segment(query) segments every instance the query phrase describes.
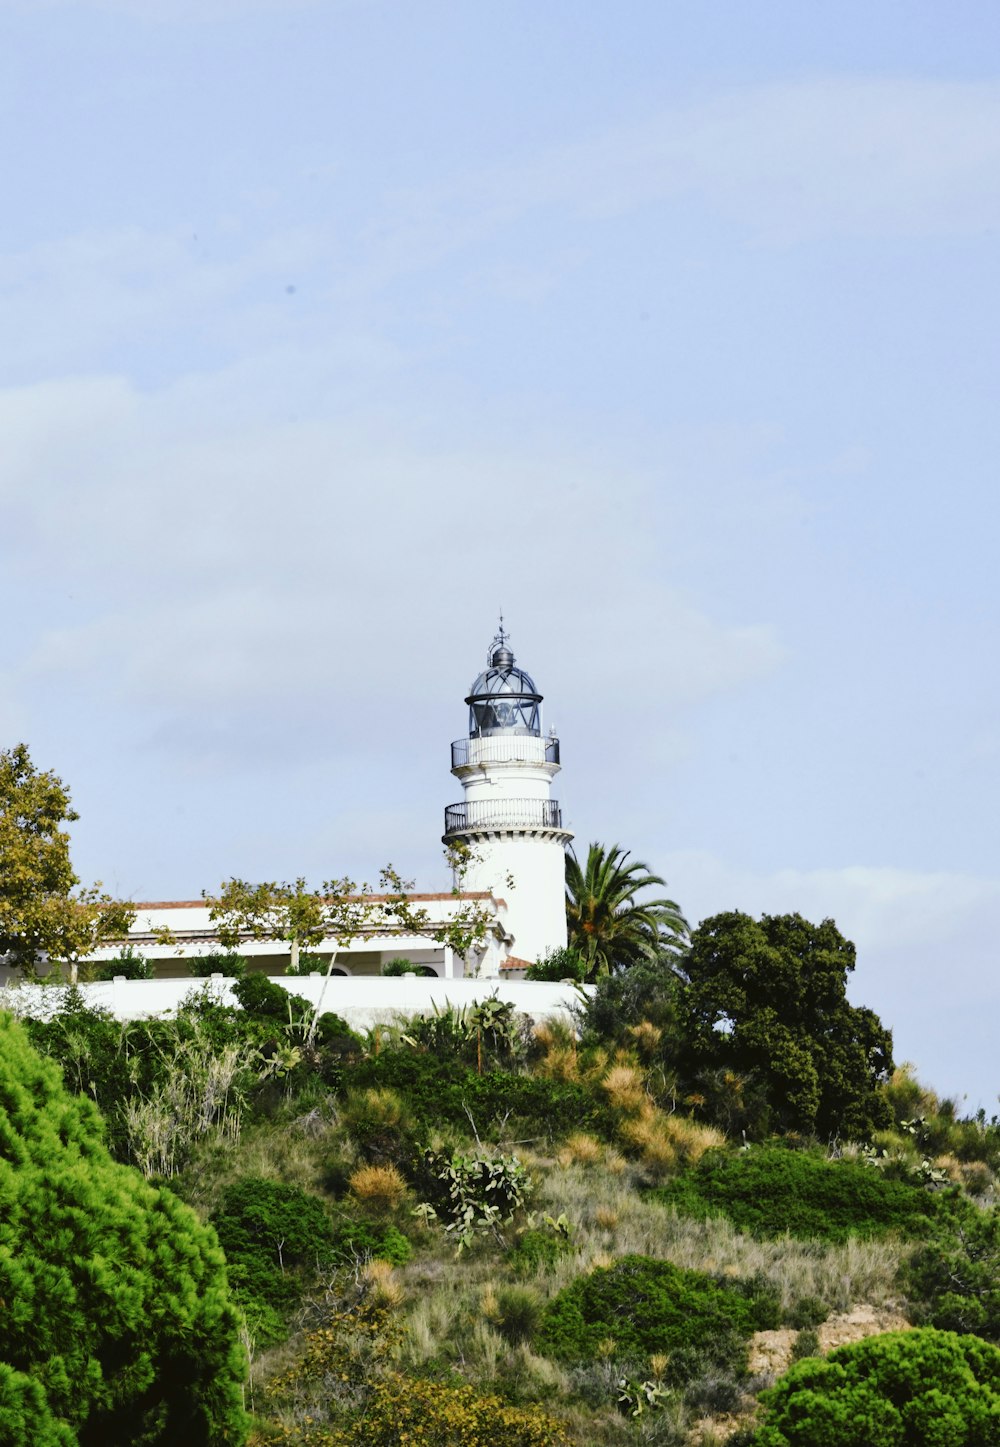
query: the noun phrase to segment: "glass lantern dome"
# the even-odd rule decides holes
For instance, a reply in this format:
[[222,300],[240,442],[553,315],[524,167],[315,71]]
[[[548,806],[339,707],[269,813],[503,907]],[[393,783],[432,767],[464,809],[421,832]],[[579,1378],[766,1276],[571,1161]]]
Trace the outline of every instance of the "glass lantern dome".
[[494,735],[500,733],[539,736],[541,730],[540,707],[542,699],[530,674],[515,666],[515,660],[502,628],[490,648],[489,667],[476,678],[465,701],[470,707],[469,724],[470,737]]

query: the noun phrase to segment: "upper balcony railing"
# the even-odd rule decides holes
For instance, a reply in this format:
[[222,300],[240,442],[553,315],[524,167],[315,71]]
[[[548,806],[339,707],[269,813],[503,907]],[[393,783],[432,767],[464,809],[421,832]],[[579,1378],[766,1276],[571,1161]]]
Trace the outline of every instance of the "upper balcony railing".
[[556,800],[530,799],[471,800],[449,806],[445,809],[445,834],[485,830],[508,829],[562,829],[561,808]]
[[500,734],[467,737],[453,742],[451,746],[452,769],[496,763],[522,762],[532,764],[553,764],[558,766],[560,762],[559,740],[553,736],[543,737],[526,734]]

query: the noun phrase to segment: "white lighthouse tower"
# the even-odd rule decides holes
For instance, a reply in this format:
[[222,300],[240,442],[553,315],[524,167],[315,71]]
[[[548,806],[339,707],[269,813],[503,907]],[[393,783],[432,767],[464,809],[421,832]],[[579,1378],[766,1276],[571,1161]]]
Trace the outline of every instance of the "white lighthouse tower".
[[560,768],[559,740],[554,733],[542,736],[540,695],[532,678],[516,665],[502,621],[488,652],[488,667],[475,680],[465,701],[469,707],[469,736],[451,744],[452,772],[463,784],[464,800],[446,808],[444,842],[468,845],[472,860],[462,882],[465,890],[491,890],[508,904],[507,927],[513,938],[512,955],[530,963],[566,945],[565,847],[573,835],[563,827],[559,803],[551,797],[551,781]]

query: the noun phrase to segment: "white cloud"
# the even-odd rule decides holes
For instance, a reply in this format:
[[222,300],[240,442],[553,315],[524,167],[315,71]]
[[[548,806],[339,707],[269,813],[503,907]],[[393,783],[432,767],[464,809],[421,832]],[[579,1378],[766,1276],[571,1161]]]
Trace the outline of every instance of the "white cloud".
[[[58,578],[65,602],[44,611],[18,672],[22,688],[62,679],[87,680],[126,707],[170,711],[178,739],[194,736],[179,723],[190,714],[215,731],[211,713],[250,709],[257,721],[329,718],[328,745],[383,738],[403,709],[421,707],[434,677],[451,677],[457,660],[478,658],[497,606],[564,641],[567,660],[598,659],[602,685],[612,697],[644,673],[649,701],[670,695],[675,709],[737,687],[778,667],[783,652],[766,626],[713,620],[673,588],[649,530],[646,480],[577,455],[514,445],[441,446],[375,416],[286,419],[247,407],[237,372],[146,395],[115,378],[70,380],[0,393],[0,428],[8,438],[0,492],[19,532],[8,562],[30,592],[42,575]],[[568,711],[583,710],[578,688],[593,686],[592,676],[573,666],[546,681]],[[652,707],[635,724],[633,747],[656,747],[662,710]]]

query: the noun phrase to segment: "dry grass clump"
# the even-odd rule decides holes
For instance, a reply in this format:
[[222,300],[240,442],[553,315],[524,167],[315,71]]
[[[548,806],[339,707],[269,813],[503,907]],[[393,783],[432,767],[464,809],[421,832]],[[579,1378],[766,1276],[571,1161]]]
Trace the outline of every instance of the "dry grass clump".
[[638,1113],[651,1104],[645,1086],[642,1071],[633,1064],[619,1063],[611,1066],[601,1081],[602,1086],[612,1107],[627,1114]]
[[628,1027],[628,1032],[634,1041],[641,1058],[648,1060],[652,1059],[662,1038],[662,1030],[647,1020],[642,1020],[638,1024]]
[[359,1275],[359,1284],[366,1298],[374,1304],[390,1309],[395,1309],[402,1304],[405,1294],[404,1289],[391,1263],[376,1258],[367,1262],[361,1267]]
[[401,1204],[407,1193],[407,1183],[398,1169],[392,1165],[366,1165],[357,1169],[349,1178],[349,1189],[358,1201],[383,1209],[395,1209]]
[[585,1132],[575,1132],[567,1138],[559,1152],[558,1157],[560,1164],[567,1165],[575,1164],[592,1165],[599,1163],[604,1155],[604,1147],[597,1138]]
[[534,1034],[535,1042],[544,1052],[534,1066],[535,1073],[545,1077],[566,1082],[578,1081],[579,1074],[576,1037],[571,1027],[561,1021],[551,1020],[537,1025]]

